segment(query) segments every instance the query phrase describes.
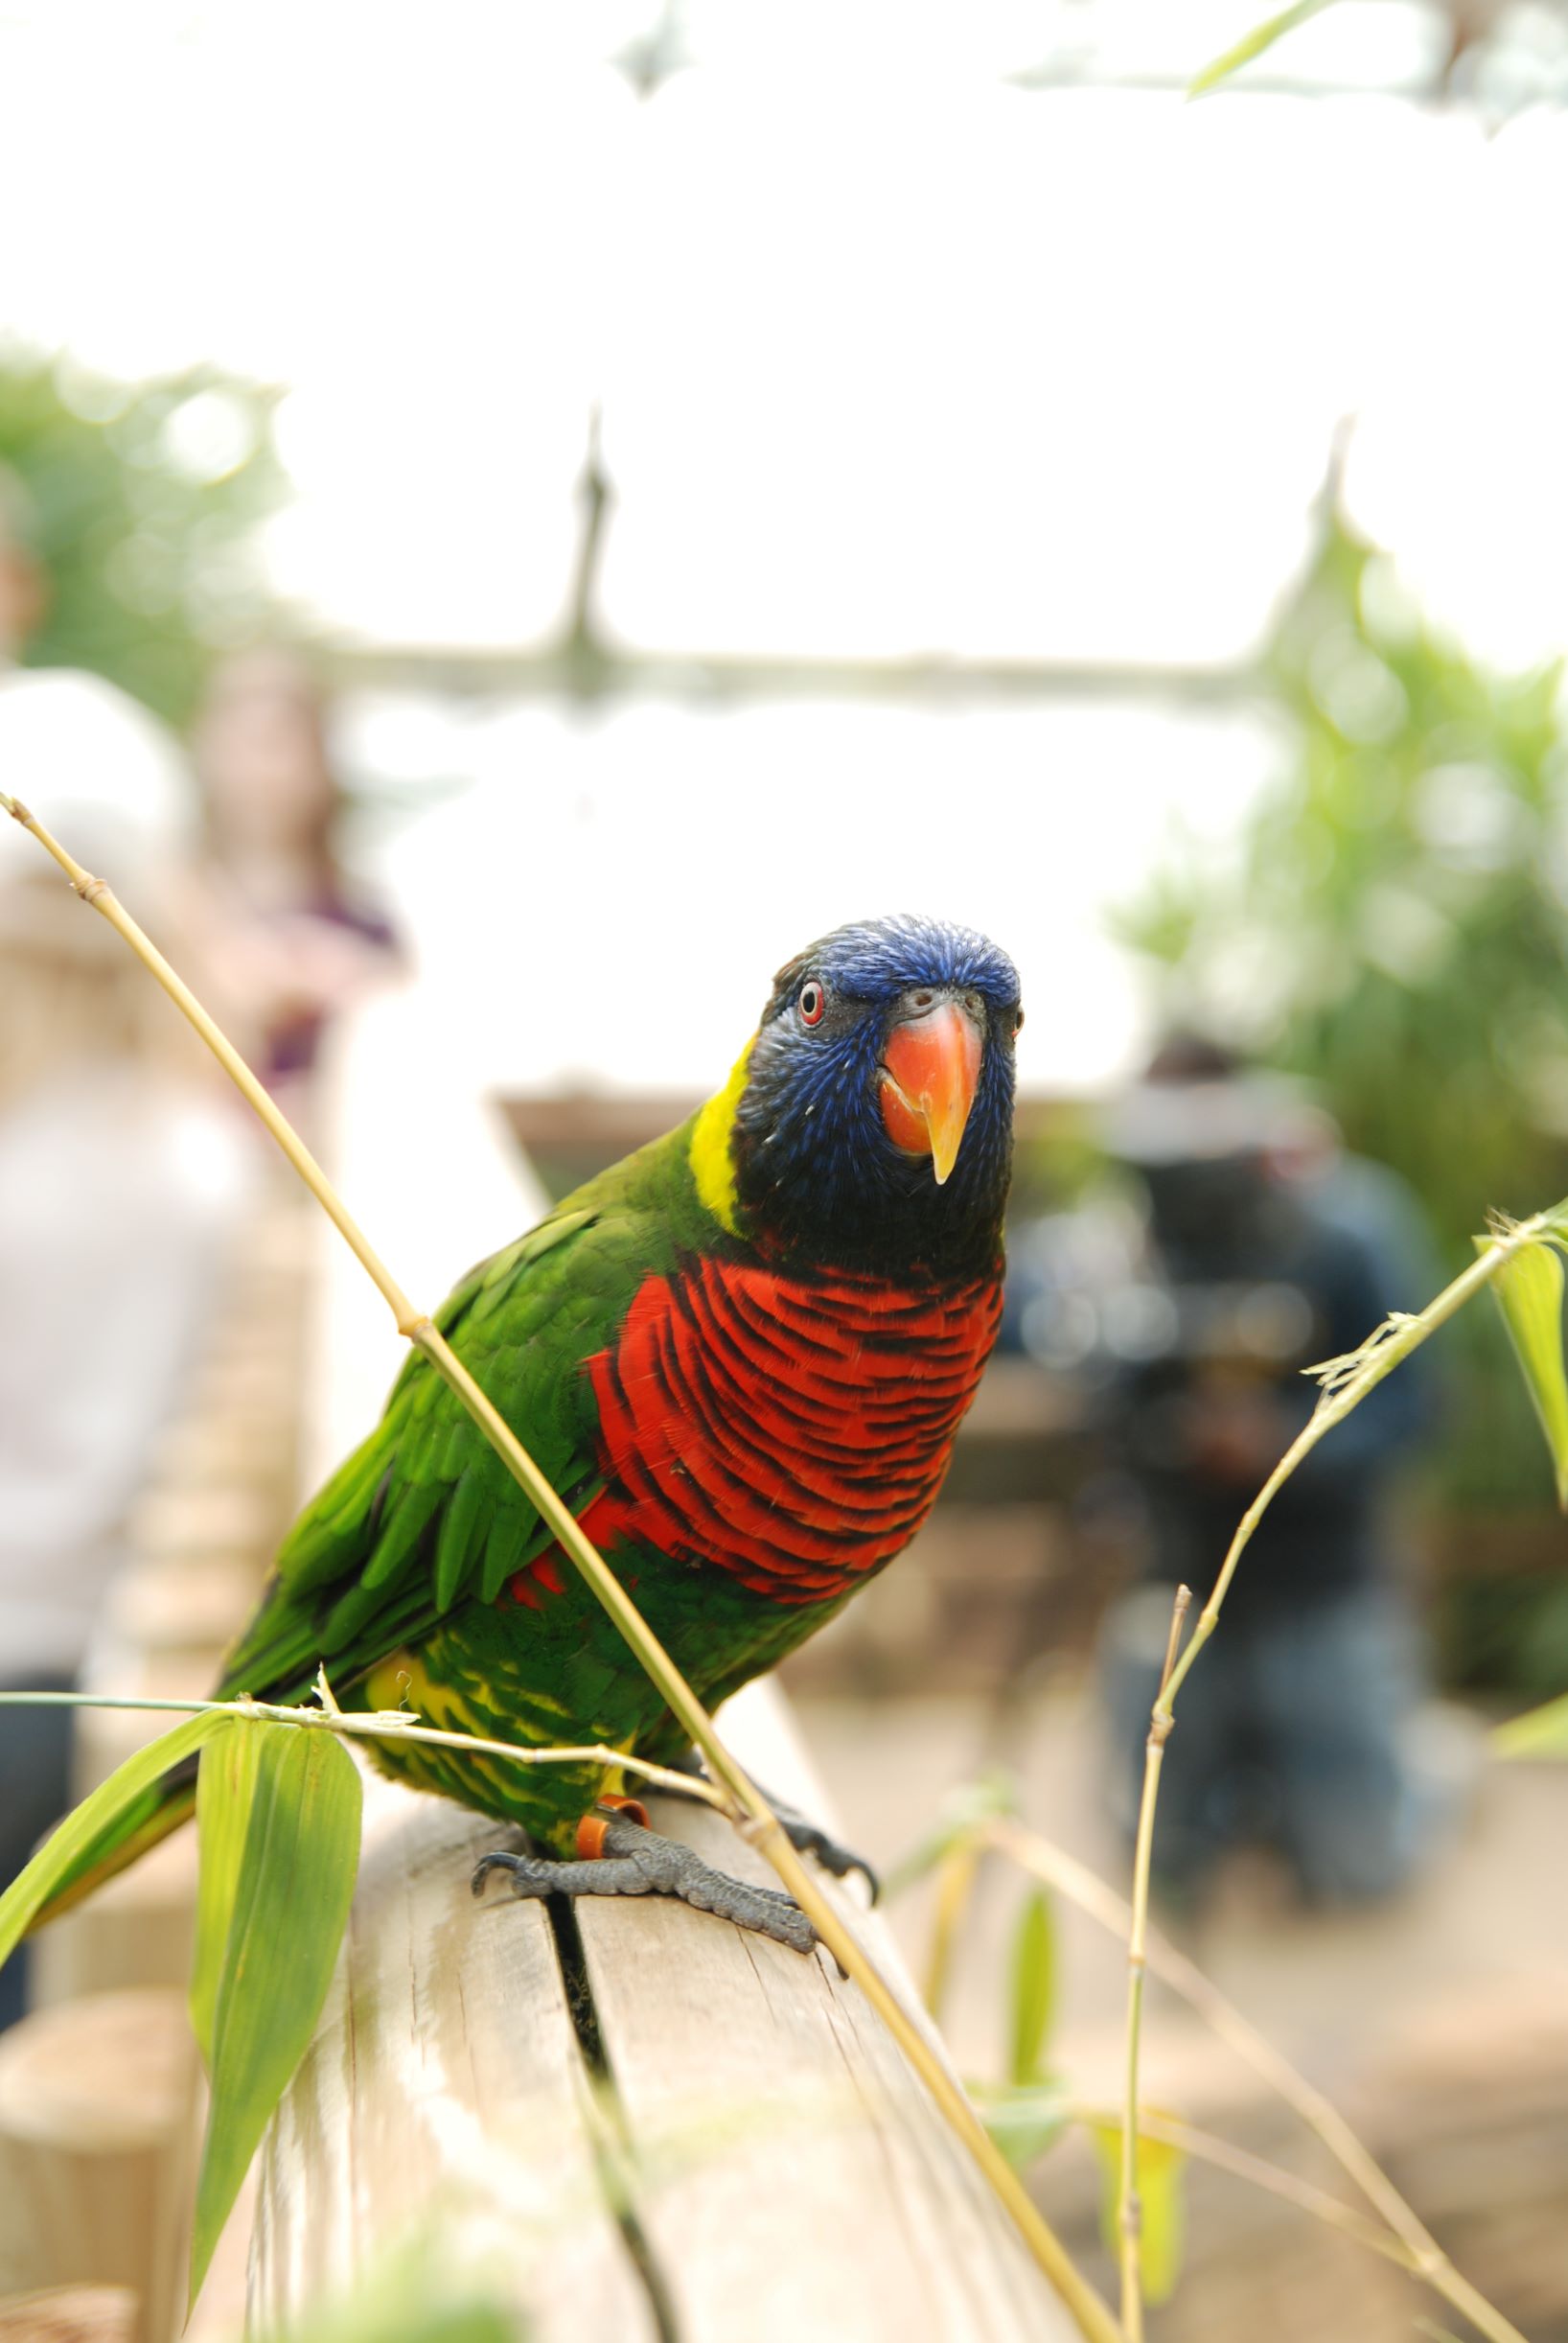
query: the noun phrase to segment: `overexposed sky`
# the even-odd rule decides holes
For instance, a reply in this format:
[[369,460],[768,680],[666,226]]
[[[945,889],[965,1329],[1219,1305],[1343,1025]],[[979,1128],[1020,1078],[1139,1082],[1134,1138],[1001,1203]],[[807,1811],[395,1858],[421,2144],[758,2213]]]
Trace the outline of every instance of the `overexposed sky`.
[[[0,15],[0,333],[126,376],[209,360],[284,386],[279,443],[298,494],[266,541],[276,581],[319,626],[373,643],[539,646],[564,623],[577,525],[574,492],[595,406],[616,498],[600,582],[603,622],[627,646],[663,651],[1223,666],[1255,649],[1298,562],[1335,425],[1355,414],[1349,498],[1428,608],[1498,662],[1533,661],[1568,644],[1568,433],[1561,425],[1568,119],[1543,104],[1503,114],[1417,102],[1443,54],[1443,20],[1413,0],[1346,1],[1280,46],[1259,87],[1188,104],[1179,83],[1261,13],[1257,0],[971,0],[963,9],[881,0],[695,0],[679,12],[680,69],[644,100],[612,60],[659,27],[651,0],[454,0],[442,10],[364,0],[11,0]],[[1042,1082],[1101,1080],[1135,1056],[1143,1027],[1136,983],[1103,920],[1182,830],[1223,847],[1279,752],[1252,718],[1099,706],[620,708],[576,723],[547,709],[400,701],[350,710],[356,767],[467,783],[471,794],[392,842],[385,870],[435,981],[481,994],[488,1057],[520,1079],[696,1083],[721,1074],[773,964],[835,919],[920,903],[991,927],[1024,963],[1032,998],[1024,1071]],[[722,973],[674,1011],[662,978],[682,938],[691,966]],[[474,870],[523,874],[474,916]],[[550,872],[577,869],[597,890],[588,916]]]
[[705,712],[660,702],[622,702],[588,724],[537,701],[473,716],[456,750],[472,787],[397,835],[379,862],[379,878],[418,944],[438,1024],[489,1079],[527,1091],[597,1084],[699,1093],[718,1086],[753,1026],[778,964],[842,921],[911,910],[976,925],[1008,949],[1021,968],[1028,1015],[1018,1048],[1021,1079],[1039,1088],[1093,1089],[1136,1059],[1148,1010],[1135,967],[1105,933],[1105,906],[1136,891],[1179,838],[1223,852],[1268,765],[1272,743],[1255,716],[1098,705],[913,710],[884,703],[767,703]]
[[345,631],[409,641],[538,641],[561,619],[588,410],[598,401],[619,501],[603,579],[607,621],[631,644],[674,648],[1218,662],[1249,647],[1302,545],[1302,515],[1339,416],[1360,413],[1355,500],[1434,606],[1498,658],[1533,657],[1568,639],[1568,438],[1559,426],[1559,233],[1568,210],[1568,122],[1540,107],[1504,125],[1376,93],[1430,63],[1435,17],[1401,5],[1337,9],[1275,52],[1277,69],[1347,71],[1372,95],[1229,95],[1190,105],[1166,89],[1013,86],[1033,58],[1092,53],[1106,70],[1180,75],[1253,19],[1256,1],[945,8],[688,8],[685,45],[701,61],[641,103],[608,58],[657,20],[649,6],[304,5],[302,0],[40,0],[0,11],[0,317],[13,332],[131,374],[207,358],[289,385],[280,434],[302,498],[271,541],[280,582]]

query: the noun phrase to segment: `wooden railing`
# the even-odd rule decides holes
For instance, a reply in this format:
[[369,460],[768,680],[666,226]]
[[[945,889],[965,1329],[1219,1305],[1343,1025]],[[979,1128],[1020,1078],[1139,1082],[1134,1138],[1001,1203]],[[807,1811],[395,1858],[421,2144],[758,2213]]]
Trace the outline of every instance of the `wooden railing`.
[[[1048,2343],[1073,2331],[1016,2235],[869,2007],[822,1952],[807,1959],[661,1898],[579,1903],[574,1925],[499,1892],[476,1905],[468,1879],[496,1826],[371,1777],[362,1874],[342,1958],[315,2038],[269,2135],[192,2331],[206,2343],[227,2343],[240,2324],[233,2277],[249,2228],[249,2321],[288,2329],[421,2245],[450,2253],[543,2343]],[[49,2149],[60,2218],[0,2220],[0,2293],[76,2286],[80,2303],[137,2301],[139,2343],[171,2343],[179,2297],[177,2204],[189,2183],[196,2082],[177,2012],[195,1887],[187,1833],[43,1937],[42,2009],[0,2044],[0,2202],[38,2162],[36,2068],[97,2066],[103,2130],[86,2174],[61,2179],[81,2142],[79,2104]],[[281,1220],[307,1248],[304,1365],[242,1293],[139,1514],[136,1560],[117,1590],[94,1673],[102,1688],[199,1693],[271,1550],[298,1473],[309,1486],[373,1417],[398,1350],[329,1226],[286,1211]],[[468,1100],[425,1101],[411,1126],[395,1008],[374,1017],[338,1072],[343,1124],[332,1151],[367,1227],[419,1299],[431,1301],[470,1259],[517,1230],[539,1206],[502,1127]],[[831,1822],[777,1693],[755,1687],[726,1711],[726,1732],[763,1782]],[[163,2117],[128,2149],[114,2125],[133,2088],[93,2046],[138,2017],[166,2049]],[[729,1867],[767,1882],[759,1860],[710,1813],[665,1800],[655,1821]],[[159,1721],[84,1717],[78,1768],[83,1788]],[[129,2153],[143,2217],[95,2225],[90,2207],[121,2187]],[[915,2006],[879,1922],[844,1893],[840,1905]]]

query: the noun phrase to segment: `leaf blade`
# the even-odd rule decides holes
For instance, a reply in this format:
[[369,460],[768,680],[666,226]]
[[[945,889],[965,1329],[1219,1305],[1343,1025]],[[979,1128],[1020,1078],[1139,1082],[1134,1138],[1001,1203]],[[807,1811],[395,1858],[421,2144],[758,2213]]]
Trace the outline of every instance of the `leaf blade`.
[[236,1717],[203,1749],[197,1781],[196,1811],[199,1855],[196,1924],[189,1995],[191,2021],[207,2073],[212,2071],[214,2028],[224,1956],[232,1920],[245,1840],[254,1798],[264,1727]]
[[1280,38],[1329,5],[1331,0],[1295,0],[1295,4],[1287,7],[1260,22],[1200,71],[1188,84],[1188,97],[1194,98],[1207,94],[1274,46]]
[[933,1924],[923,1993],[926,2007],[934,2020],[940,2023],[958,1937],[971,1902],[979,1871],[980,1850],[972,1844],[959,1841],[953,1845],[937,1866]]
[[975,1841],[993,1819],[1017,1813],[1016,1788],[1007,1775],[997,1769],[963,1786],[945,1798],[932,1831],[883,1876],[882,1900],[888,1903],[934,1869],[957,1846]]
[[[1141,2290],[1146,2303],[1156,2308],[1170,2299],[1180,2276],[1185,2253],[1187,2151],[1167,2142],[1151,2139],[1140,2131],[1137,2149],[1138,2191],[1141,2203],[1140,2263]],[[1119,2231],[1122,2133],[1119,2123],[1095,2121],[1090,2126],[1101,2167],[1101,2231],[1108,2252],[1119,2256]]]
[[132,1754],[63,1820],[0,1898],[0,1965],[9,1957],[37,1912],[59,1890],[78,1864],[90,1857],[101,1839],[107,1844],[116,1824],[155,1783],[209,1741],[225,1719],[211,1712],[194,1715]]
[[990,2137],[1016,2170],[1023,2171],[1048,2150],[1072,2123],[1073,2112],[1062,2081],[1049,2077],[1027,2086],[992,2090],[971,2085],[971,2096]]
[[1045,2053],[1055,2015],[1058,1973],[1056,1931],[1050,1902],[1044,1889],[1036,1889],[1024,1900],[1013,1946],[1010,2037],[1008,2074],[1013,2087],[1026,2088],[1043,2079]]
[[1494,1728],[1488,1739],[1493,1755],[1501,1759],[1568,1758],[1568,1695],[1558,1695],[1542,1705],[1510,1719]]
[[[1564,1367],[1562,1313],[1564,1276],[1562,1258],[1555,1245],[1537,1242],[1525,1245],[1509,1260],[1492,1282],[1492,1288],[1553,1461],[1559,1506],[1568,1511],[1568,1376]],[[1492,1241],[1477,1239],[1477,1248],[1485,1253]]]
[[215,2001],[211,2099],[193,2222],[190,2295],[194,2302],[263,2132],[311,2039],[328,1990],[350,1908],[357,1867],[361,1798],[358,1771],[331,1734],[279,1726],[261,1728],[249,1813]]

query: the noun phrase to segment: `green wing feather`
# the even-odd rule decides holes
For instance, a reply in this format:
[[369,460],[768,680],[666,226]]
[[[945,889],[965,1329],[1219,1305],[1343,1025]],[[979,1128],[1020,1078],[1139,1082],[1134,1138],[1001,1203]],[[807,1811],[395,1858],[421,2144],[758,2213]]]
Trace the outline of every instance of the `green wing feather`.
[[[345,1694],[380,1660],[428,1635],[447,1612],[474,1597],[493,1602],[509,1577],[552,1543],[550,1531],[450,1390],[417,1353],[399,1376],[380,1425],[332,1478],[288,1534],[262,1606],[228,1656],[217,1697],[247,1693],[287,1703],[306,1697],[322,1659]],[[443,1305],[436,1322],[563,1496],[581,1512],[598,1490],[596,1403],[582,1363],[613,1341],[642,1279],[722,1234],[692,1184],[689,1124],[601,1174],[514,1244],[478,1265]],[[35,1925],[78,1900],[184,1821],[194,1803],[194,1769],[186,1766],[158,1784],[76,1868]],[[561,1697],[589,1714],[612,1670],[587,1649],[565,1658]]]
[[[511,1575],[551,1545],[554,1536],[455,1395],[417,1353],[404,1365],[379,1427],[324,1487],[286,1539],[264,1604],[228,1656],[217,1697],[301,1698],[322,1661],[339,1693],[386,1656],[428,1634],[444,1615],[471,1597],[493,1603]],[[645,1268],[667,1249],[661,1221],[605,1190],[614,1176],[608,1173],[511,1246],[478,1265],[445,1302],[435,1321],[556,1487],[580,1513],[601,1486],[595,1453],[596,1406],[581,1363],[612,1339]]]

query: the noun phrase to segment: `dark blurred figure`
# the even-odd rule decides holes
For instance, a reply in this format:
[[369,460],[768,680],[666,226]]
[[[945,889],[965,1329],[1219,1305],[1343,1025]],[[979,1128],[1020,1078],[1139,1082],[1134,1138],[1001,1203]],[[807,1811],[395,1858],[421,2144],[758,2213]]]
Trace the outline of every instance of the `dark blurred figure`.
[[[245,1207],[253,1154],[208,1057],[114,932],[79,902],[33,840],[0,822],[0,1687],[64,1691],[76,1682],[104,1592],[123,1557],[127,1513],[148,1475],[150,1448],[179,1400],[210,1314],[214,1283]],[[0,474],[0,771],[69,848],[170,941],[169,875],[189,851],[190,794],[173,743],[146,712],[96,676],[12,667],[48,588],[16,520],[23,503]],[[0,1888],[9,1883],[69,1802],[70,1718],[64,1708],[0,1708]],[[0,2029],[22,2014],[24,1958],[0,1970]]]
[[270,647],[235,655],[217,668],[196,726],[192,748],[205,812],[206,847],[193,916],[219,986],[219,1009],[270,1088],[288,1095],[305,1084],[331,1017],[398,967],[398,941],[386,917],[347,885],[335,845],[342,800],[330,759],[324,702],[303,661],[290,652]]
[[[1128,1820],[1136,1811],[1144,1743],[1179,1582],[1202,1607],[1245,1508],[1312,1411],[1319,1387],[1302,1369],[1356,1349],[1393,1309],[1418,1310],[1438,1288],[1414,1202],[1391,1173],[1339,1156],[1329,1125],[1211,1043],[1183,1035],[1165,1044],[1116,1120],[1112,1144],[1146,1190],[1148,1254],[1139,1333],[1117,1387],[1118,1443],[1147,1510],[1145,1584],[1113,1611],[1101,1645],[1104,1682]],[[1402,1464],[1434,1421],[1425,1355],[1417,1353],[1326,1438],[1278,1494],[1236,1569],[1218,1632],[1199,1660],[1165,1755],[1155,1850],[1155,1869],[1167,1895],[1195,1897],[1225,1848],[1248,1839],[1277,1845],[1310,1902],[1367,1901],[1396,1891],[1418,1871],[1454,1800],[1420,1752],[1421,1647],[1390,1502]]]

